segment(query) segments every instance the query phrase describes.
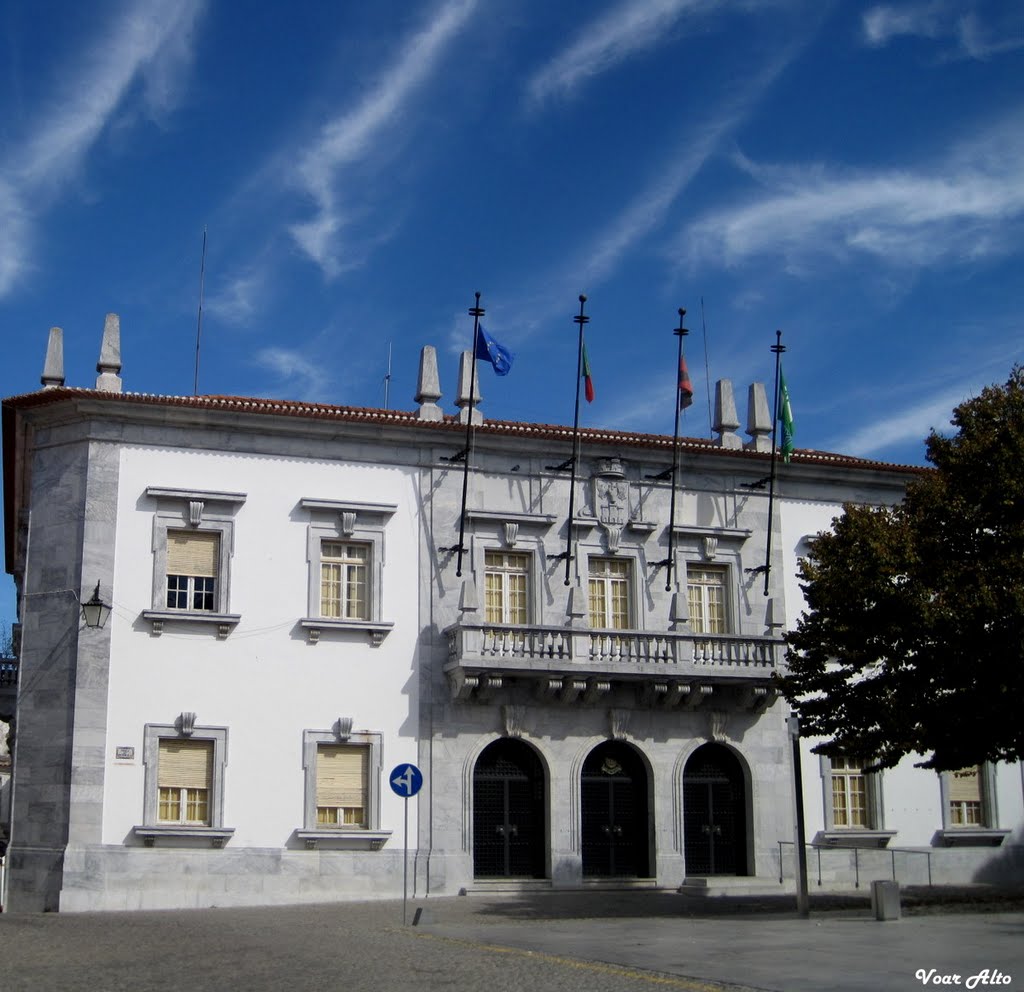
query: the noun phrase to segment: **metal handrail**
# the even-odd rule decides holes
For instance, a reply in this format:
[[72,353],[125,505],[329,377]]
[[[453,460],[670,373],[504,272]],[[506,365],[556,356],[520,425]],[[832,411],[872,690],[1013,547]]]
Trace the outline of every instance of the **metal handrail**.
[[[872,851],[891,854],[891,869],[893,881],[897,881],[896,872],[896,854],[915,855],[925,856],[927,862],[928,886],[933,887],[931,857],[932,851],[910,848],[891,847],[881,848],[866,848],[855,845],[830,844],[826,846],[806,843],[805,848],[816,852],[817,862],[817,885],[822,887],[822,868],[821,857],[823,851],[854,851],[855,888],[860,888],[860,851]],[[796,846],[794,841],[779,840],[779,882],[783,885],[783,846]]]

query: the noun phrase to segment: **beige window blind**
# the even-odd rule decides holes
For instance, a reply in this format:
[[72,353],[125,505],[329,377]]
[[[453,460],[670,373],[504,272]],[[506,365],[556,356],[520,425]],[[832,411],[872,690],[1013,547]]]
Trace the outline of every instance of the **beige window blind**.
[[160,788],[187,789],[209,789],[212,776],[213,754],[213,741],[179,740],[160,740],[159,757],[158,784]]
[[366,789],[368,765],[368,753],[365,747],[322,745],[318,747],[317,762],[317,793],[316,802],[318,807],[353,807],[364,808],[366,804]]
[[167,573],[171,575],[187,575],[199,577],[216,577],[219,545],[219,536],[214,534],[178,531],[168,531],[167,540]]
[[949,785],[949,800],[954,803],[963,802],[971,802],[978,803],[981,799],[981,781],[980,770],[979,766],[975,766],[955,771],[951,773]]

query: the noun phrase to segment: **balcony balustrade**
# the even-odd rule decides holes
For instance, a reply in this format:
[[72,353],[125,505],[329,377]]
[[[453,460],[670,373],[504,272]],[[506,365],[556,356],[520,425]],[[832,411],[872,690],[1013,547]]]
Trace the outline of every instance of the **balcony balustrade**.
[[[782,641],[768,636],[701,634],[671,631],[607,630],[536,625],[508,626],[460,622],[446,629],[449,650],[447,668],[455,693],[464,697],[474,691],[502,685],[504,680],[532,680],[542,685],[567,684],[581,685],[639,683],[655,698],[690,698],[690,705],[709,694],[715,685],[766,689],[779,663]],[[764,692],[758,691],[758,699],[763,701]]]

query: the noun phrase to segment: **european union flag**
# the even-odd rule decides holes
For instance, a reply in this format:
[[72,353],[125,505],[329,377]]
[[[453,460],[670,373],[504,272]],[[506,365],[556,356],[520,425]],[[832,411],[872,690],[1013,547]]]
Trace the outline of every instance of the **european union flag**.
[[507,375],[511,368],[514,358],[513,354],[490,335],[481,324],[479,324],[475,358],[490,362],[496,374],[500,376]]

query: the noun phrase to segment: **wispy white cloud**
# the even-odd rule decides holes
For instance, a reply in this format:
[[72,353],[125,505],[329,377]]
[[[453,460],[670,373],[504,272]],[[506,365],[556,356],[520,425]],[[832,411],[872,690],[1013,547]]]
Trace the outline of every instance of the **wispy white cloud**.
[[589,79],[607,71],[635,54],[664,43],[671,38],[670,29],[685,15],[723,6],[712,0],[623,0],[617,6],[584,26],[574,41],[538,70],[527,84],[528,97],[537,104],[550,98],[569,96]]
[[574,262],[575,272],[583,274],[586,285],[592,287],[609,275],[632,248],[651,232],[665,223],[669,211],[704,165],[734,134],[768,92],[772,84],[799,53],[813,32],[810,28],[806,33],[796,37],[756,71],[736,83],[733,93],[720,101],[706,118],[696,122],[669,157],[669,165],[649,186],[640,192],[607,226],[604,231],[589,240],[585,258]]
[[838,437],[827,444],[827,450],[840,451],[859,457],[869,457],[896,446],[919,441],[923,446],[924,440],[933,428],[942,432],[948,427],[953,407],[967,398],[962,388],[955,391],[951,391],[936,399],[929,399],[897,411],[888,411],[871,423],[862,426],[849,434]]
[[409,39],[394,61],[382,70],[376,84],[358,104],[325,124],[314,142],[300,153],[293,180],[313,201],[316,210],[311,218],[291,226],[289,230],[297,245],[331,278],[349,264],[341,259],[340,236],[349,222],[350,209],[341,203],[340,190],[345,169],[372,156],[378,143],[401,126],[412,104],[437,67],[446,50],[470,18],[476,6],[476,0],[448,0],[429,23]]
[[1015,233],[1024,216],[1024,145],[1019,114],[951,152],[944,162],[898,171],[847,171],[816,166],[759,169],[747,162],[746,166],[763,184],[760,195],[741,205],[712,211],[688,227],[676,246],[693,262],[711,261],[734,265],[764,254],[783,258],[791,271],[800,271],[827,258],[844,260],[856,255],[871,256],[893,264],[915,267],[998,254],[1018,244]]
[[973,2],[968,4],[961,0],[931,0],[925,3],[887,4],[874,6],[863,15],[862,24],[865,42],[874,47],[881,47],[900,37],[916,37],[939,41],[952,41],[960,56],[981,60],[1024,47],[1024,13],[1018,4]]
[[267,285],[265,272],[260,268],[249,268],[245,272],[235,275],[220,285],[215,293],[210,296],[204,306],[209,313],[228,323],[235,324],[244,324],[250,322],[256,314]]
[[258,350],[251,359],[255,365],[270,373],[274,378],[274,395],[313,402],[322,402],[328,399],[331,380],[322,362],[312,361],[296,350],[276,347]]
[[33,226],[39,212],[58,195],[62,185],[81,171],[85,159],[138,84],[150,116],[166,113],[179,100],[183,79],[191,63],[193,34],[206,0],[182,0],[160,4],[130,5],[102,29],[70,67],[48,108],[39,108],[29,115],[33,128],[16,142],[0,164],[7,182],[0,194],[0,214],[5,222],[4,248],[0,251],[0,296],[6,295],[29,264]]

